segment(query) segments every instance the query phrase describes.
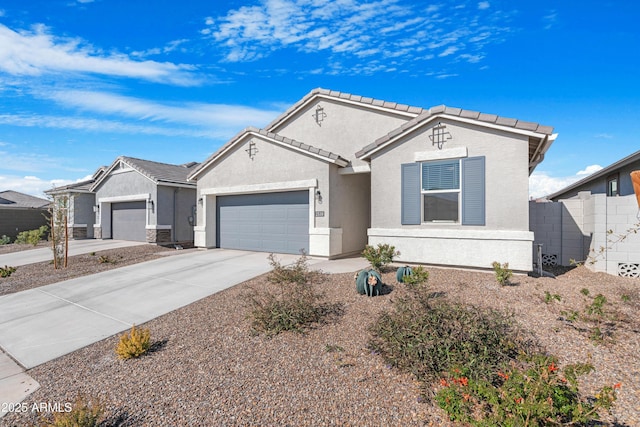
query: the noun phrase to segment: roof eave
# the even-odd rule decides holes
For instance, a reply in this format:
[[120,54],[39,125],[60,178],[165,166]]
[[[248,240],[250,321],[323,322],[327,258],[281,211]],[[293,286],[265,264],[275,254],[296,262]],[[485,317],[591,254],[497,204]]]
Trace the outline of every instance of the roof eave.
[[455,121],[472,124],[479,126],[522,135],[530,137],[534,137],[542,139],[546,138],[548,134],[541,133],[534,131],[496,124],[457,116],[444,113],[436,113],[410,127],[406,128],[401,132],[392,131],[391,134],[396,133],[395,135],[383,143],[370,148],[365,147],[356,154],[356,157],[361,160],[367,160],[374,154],[403,138],[416,130],[421,128],[438,119],[449,119]]

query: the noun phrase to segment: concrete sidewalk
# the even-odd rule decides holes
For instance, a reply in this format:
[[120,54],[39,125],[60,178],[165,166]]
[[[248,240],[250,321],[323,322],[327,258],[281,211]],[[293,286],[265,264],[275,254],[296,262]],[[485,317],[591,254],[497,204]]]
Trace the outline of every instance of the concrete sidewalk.
[[[69,240],[69,250],[68,255],[71,256],[99,251],[124,247],[143,245],[148,243],[119,240],[107,240],[86,239],[82,240]],[[0,266],[8,265],[9,266],[18,266],[47,261],[51,261],[53,256],[51,247],[40,247],[21,251],[4,254],[0,254]]]
[[[132,324],[140,324],[269,271],[268,253],[216,249],[179,254],[103,272],[0,297],[0,347],[23,367],[28,369],[129,329]],[[0,373],[0,402],[19,402],[38,387],[35,381],[16,376],[15,369],[21,367],[5,356],[9,362],[0,360],[0,372],[4,368],[8,373]],[[367,262],[362,257],[331,261],[310,258],[309,266],[330,273],[355,271],[366,266]],[[277,255],[282,264],[293,262],[299,257],[295,255]],[[17,400],[13,397],[23,389],[22,396]],[[3,388],[3,381],[8,378],[9,382]]]

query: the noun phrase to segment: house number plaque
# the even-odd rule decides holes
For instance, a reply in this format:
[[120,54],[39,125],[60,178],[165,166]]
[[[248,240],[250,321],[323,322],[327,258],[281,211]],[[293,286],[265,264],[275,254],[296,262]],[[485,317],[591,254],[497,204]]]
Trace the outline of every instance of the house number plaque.
[[324,217],[325,215],[325,211],[315,211],[315,217]]

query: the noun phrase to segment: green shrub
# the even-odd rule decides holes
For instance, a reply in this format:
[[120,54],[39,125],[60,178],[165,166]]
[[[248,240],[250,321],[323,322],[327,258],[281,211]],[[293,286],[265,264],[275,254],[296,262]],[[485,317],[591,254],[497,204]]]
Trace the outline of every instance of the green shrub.
[[21,232],[18,234],[14,243],[21,244],[30,244],[34,246],[38,244],[45,236],[48,230],[48,226],[44,225],[37,229],[26,231]]
[[379,271],[384,267],[389,264],[393,262],[393,257],[400,255],[400,252],[395,250],[394,246],[386,244],[379,244],[375,247],[370,245],[366,245],[364,250],[362,254],[370,263],[373,268]]
[[264,333],[268,335],[275,335],[285,331],[292,331],[303,333],[310,325],[323,321],[328,315],[339,313],[340,306],[325,304],[321,302],[321,294],[314,288],[324,277],[320,272],[309,270],[306,257],[302,255],[293,265],[286,267],[281,265],[272,253],[269,257],[272,270],[267,277],[268,281],[277,285],[277,290],[269,291],[252,289],[245,294],[250,310],[250,317],[252,321],[252,330],[256,333]]
[[387,363],[404,371],[414,374],[418,380],[427,383],[440,378],[441,373],[455,368],[460,369],[479,379],[489,376],[503,364],[515,358],[520,351],[535,347],[532,342],[523,338],[523,334],[515,325],[512,318],[495,311],[449,303],[424,291],[410,291],[408,295],[394,300],[394,311],[384,311],[371,327],[372,337],[369,344],[373,351],[380,353]]
[[559,303],[561,300],[561,296],[558,294],[551,294],[550,292],[546,291],[545,290],[545,294],[544,301],[547,305],[548,304],[554,300],[558,301]]
[[86,399],[82,397],[78,397],[68,412],[54,412],[52,421],[45,421],[44,426],[49,427],[93,427],[97,426],[102,422],[104,411],[104,406],[96,399]]
[[620,385],[602,387],[595,400],[582,398],[578,391],[577,376],[588,373],[594,368],[587,364],[579,364],[568,366],[561,374],[555,357],[541,354],[521,358],[520,363],[507,365],[497,372],[497,379],[493,381],[468,378],[462,370],[452,370],[440,380],[441,389],[436,393],[436,401],[448,414],[451,420],[475,426],[515,426],[582,425],[599,419],[598,410],[611,408],[616,398],[616,390]]
[[3,269],[3,267],[0,267],[0,277],[4,278],[9,276],[16,271],[16,267],[9,266],[5,265]]
[[496,280],[500,285],[504,286],[508,285],[513,274],[509,268],[509,264],[505,263],[501,265],[499,262],[495,261],[492,264],[495,274]]
[[5,245],[10,243],[11,242],[11,238],[5,235],[1,235],[3,236],[0,236],[0,245]]
[[115,351],[117,355],[120,359],[125,359],[138,358],[147,352],[150,347],[150,333],[149,329],[136,329],[134,324],[129,333],[126,333],[121,336]]
[[403,282],[410,288],[416,288],[421,286],[427,282],[429,277],[429,273],[423,266],[418,266],[412,269],[412,274],[403,276]]

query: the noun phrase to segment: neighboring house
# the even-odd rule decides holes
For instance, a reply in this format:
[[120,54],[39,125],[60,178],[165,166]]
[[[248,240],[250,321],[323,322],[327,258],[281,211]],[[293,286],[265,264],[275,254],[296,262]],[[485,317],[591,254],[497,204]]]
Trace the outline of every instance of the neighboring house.
[[67,222],[70,238],[75,239],[94,238],[95,204],[95,193],[91,192],[90,189],[97,179],[106,171],[107,167],[103,166],[94,173],[91,179],[59,187],[55,187],[44,192],[52,197],[55,203],[65,203],[67,207]]
[[37,229],[41,226],[49,224],[49,220],[48,209],[51,201],[14,191],[8,190],[0,192],[0,236],[5,235],[14,240],[19,232]]
[[139,241],[154,243],[192,242],[196,199],[196,185],[185,180],[197,164],[196,162],[180,165],[168,164],[121,156],[92,184],[89,190],[95,194],[95,204],[96,218],[94,228],[94,237],[100,239],[117,239]]
[[264,129],[248,128],[239,133],[193,171],[188,179],[198,182],[198,222],[195,228],[195,245],[202,247],[220,247],[294,253],[304,249],[308,254],[333,258],[362,251],[366,244],[389,243],[401,252],[399,261],[456,266],[490,268],[493,261],[508,262],[513,270],[531,271],[533,234],[529,230],[528,205],[528,177],[556,137],[551,128],[532,123],[443,106],[425,109],[316,88]]
[[640,207],[632,183],[630,173],[635,170],[640,170],[640,150],[587,177],[539,201],[530,203],[530,228],[535,234],[535,244],[540,246],[541,265],[560,265],[569,266],[576,262],[584,262],[588,268],[616,275],[640,278]]
[[586,192],[592,194],[605,194],[609,197],[624,196],[634,194],[634,189],[631,180],[630,173],[635,170],[640,170],[640,150],[564,188],[546,197],[548,200],[557,201],[561,199],[566,199],[578,197],[580,192]]

